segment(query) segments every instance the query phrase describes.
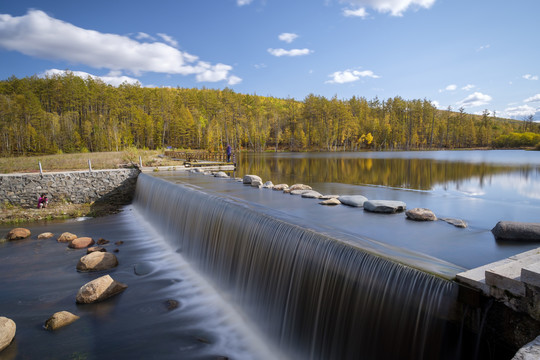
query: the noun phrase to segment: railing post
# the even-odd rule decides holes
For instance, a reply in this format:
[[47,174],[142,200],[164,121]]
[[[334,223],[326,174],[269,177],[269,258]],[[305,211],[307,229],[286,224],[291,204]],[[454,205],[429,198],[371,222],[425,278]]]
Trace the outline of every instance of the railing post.
[[89,158],[88,160],[89,172],[92,172],[91,160]]
[[43,177],[42,166],[40,161],[38,162],[39,166],[40,176]]

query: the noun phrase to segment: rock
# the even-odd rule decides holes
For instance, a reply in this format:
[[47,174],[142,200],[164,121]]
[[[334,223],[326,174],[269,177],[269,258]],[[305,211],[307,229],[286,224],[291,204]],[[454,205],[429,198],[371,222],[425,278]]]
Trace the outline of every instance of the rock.
[[10,230],[6,236],[6,238],[8,241],[25,239],[26,238],[30,236],[31,234],[30,230],[29,230],[25,228],[15,228],[11,230]]
[[67,311],[61,311],[52,315],[45,323],[44,327],[48,330],[55,330],[68,325],[74,322],[80,318],[80,317],[73,314]]
[[50,232],[44,232],[46,233],[42,233],[38,235],[38,239],[46,239],[50,238],[54,236],[54,234]]
[[247,184],[251,185],[254,180],[256,180],[260,181],[261,185],[263,183],[261,178],[259,176],[255,175],[245,175],[243,178],[243,184]]
[[318,199],[325,200],[331,199],[333,198],[337,198],[335,199],[339,198],[339,195],[323,195]]
[[371,212],[382,213],[394,213],[406,210],[406,205],[403,201],[383,200],[369,200],[364,203],[364,210]]
[[124,243],[124,241],[117,241],[116,240],[115,245],[120,246],[118,245],[123,245]]
[[336,198],[332,198],[319,202],[319,204],[324,205],[339,205],[342,203]]
[[460,219],[448,218],[440,218],[440,220],[444,221],[459,228],[467,228],[467,223],[464,221]]
[[491,231],[497,240],[524,241],[540,241],[540,223],[528,223],[524,222],[504,221],[499,221],[496,225]]
[[289,192],[290,195],[303,195],[303,194],[308,192],[312,190],[294,190]]
[[229,175],[228,175],[224,172],[221,171],[216,173],[215,172],[214,177],[221,178],[229,178]]
[[263,188],[267,188],[271,189],[275,186],[274,185],[272,181],[268,181],[263,184]]
[[63,232],[57,240],[59,242],[69,242],[77,238],[77,235],[67,232]]
[[103,239],[105,238],[100,238],[99,240],[98,238],[97,245],[104,245],[109,243],[109,240]]
[[177,300],[170,299],[165,302],[166,309],[169,311],[173,310],[179,307],[180,304],[179,303]]
[[139,263],[134,265],[134,273],[139,276],[146,275],[152,272],[155,268],[154,264],[153,264],[150,262],[142,262],[144,263]]
[[104,252],[108,251],[103,247],[99,246],[95,246],[93,247],[89,247],[87,250],[87,254],[89,254],[95,252]]
[[261,188],[263,184],[261,180],[255,179],[251,182],[251,186],[254,187],[256,187]]
[[341,203],[350,206],[356,207],[360,207],[364,206],[364,204],[368,199],[365,197],[361,195],[348,195],[344,196],[339,196],[338,199]]
[[81,257],[76,267],[78,271],[86,272],[106,270],[116,267],[118,265],[118,261],[115,255],[107,252],[93,252],[82,257]]
[[276,184],[278,185],[273,185],[275,186],[271,189],[278,191],[283,191],[289,188],[290,187],[286,184]]
[[420,221],[436,221],[437,219],[436,215],[430,210],[425,208],[412,208],[414,209],[407,210],[406,213],[407,218],[411,220]]
[[309,186],[304,184],[294,184],[283,191],[290,192],[296,190],[311,190],[313,189]]
[[[76,296],[76,302],[81,304],[92,303],[102,301],[124,291],[127,287],[127,285],[116,281],[108,275],[105,275],[87,283],[80,288]],[[99,254],[98,252],[93,254]]]
[[536,360],[540,359],[540,335],[537,338],[523,346],[515,355],[511,360]]
[[16,325],[14,321],[8,318],[4,317],[0,317],[0,352],[4,349],[9,346],[15,336],[16,330]]
[[300,195],[304,198],[313,198],[317,199],[321,197],[323,195],[319,193],[319,192],[311,190],[308,190]]
[[81,237],[73,240],[69,243],[68,247],[74,249],[81,249],[86,248],[94,244],[95,243],[93,239],[89,237]]

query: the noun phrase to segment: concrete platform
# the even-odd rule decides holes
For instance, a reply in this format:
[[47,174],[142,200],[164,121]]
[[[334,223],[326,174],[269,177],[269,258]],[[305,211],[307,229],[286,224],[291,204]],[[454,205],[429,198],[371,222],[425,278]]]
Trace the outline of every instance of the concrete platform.
[[457,274],[456,281],[480,290],[486,296],[494,298],[502,302],[513,310],[527,313],[536,320],[540,320],[540,314],[538,302],[540,298],[540,247],[523,253],[517,254],[506,259],[486,265]]

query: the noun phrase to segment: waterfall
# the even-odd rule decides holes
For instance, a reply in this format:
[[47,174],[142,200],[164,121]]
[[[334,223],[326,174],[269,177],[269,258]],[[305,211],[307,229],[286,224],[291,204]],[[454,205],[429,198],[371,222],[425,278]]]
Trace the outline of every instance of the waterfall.
[[457,295],[457,286],[452,282],[369,253],[358,247],[312,230],[282,220],[230,198],[218,196],[184,185],[171,183],[142,173],[138,180],[134,203],[135,207],[199,273],[206,278],[271,342],[295,359],[454,359],[460,357],[448,319]]

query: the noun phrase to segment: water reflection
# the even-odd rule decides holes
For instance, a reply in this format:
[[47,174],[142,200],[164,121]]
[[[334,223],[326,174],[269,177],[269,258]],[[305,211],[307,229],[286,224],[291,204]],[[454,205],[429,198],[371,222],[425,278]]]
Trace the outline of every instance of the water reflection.
[[[482,193],[481,189],[491,184],[494,175],[511,174],[527,184],[534,183],[540,176],[538,164],[518,160],[525,152],[519,154],[513,164],[508,157],[517,153],[500,151],[495,159],[490,160],[485,154],[494,152],[430,152],[431,158],[425,152],[391,153],[379,153],[285,154],[241,154],[238,165],[238,173],[243,174],[258,174],[264,179],[270,179],[275,183],[339,183],[357,185],[371,185],[418,190],[433,190],[437,188],[455,187],[459,189],[464,185],[470,186],[472,180],[475,184],[473,194]],[[476,153],[485,153],[480,158]],[[533,186],[535,194],[539,190]]]

